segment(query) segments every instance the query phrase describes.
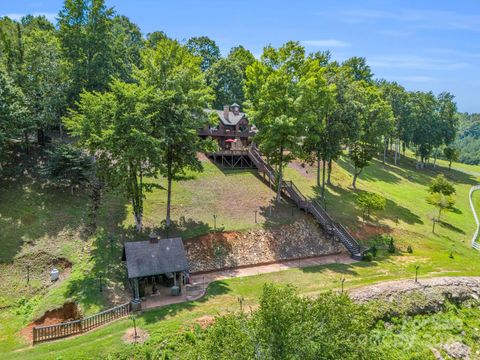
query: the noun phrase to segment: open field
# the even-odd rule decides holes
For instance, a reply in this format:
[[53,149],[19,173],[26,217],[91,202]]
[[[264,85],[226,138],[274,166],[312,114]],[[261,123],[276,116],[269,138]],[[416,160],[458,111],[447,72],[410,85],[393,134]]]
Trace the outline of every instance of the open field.
[[[139,326],[151,333],[151,341],[159,340],[169,332],[193,324],[198,317],[238,310],[238,296],[244,297],[246,306],[254,306],[265,282],[296,284],[302,294],[313,295],[326,290],[339,288],[339,278],[346,277],[346,287],[355,287],[385,280],[413,277],[415,265],[420,265],[420,276],[480,275],[480,255],[468,247],[475,227],[468,203],[468,189],[478,182],[479,167],[455,164],[451,171],[445,168],[415,170],[414,159],[403,157],[398,167],[376,161],[360,177],[357,191],[370,191],[382,194],[388,199],[386,210],[364,223],[354,204],[356,193],[348,188],[351,179],[348,162],[342,159],[335,165],[332,177],[333,186],[328,191],[327,208],[337,220],[344,223],[361,238],[370,243],[376,234],[387,233],[392,235],[399,250],[394,254],[387,253],[383,245],[378,242],[379,254],[374,262],[345,265],[330,265],[221,281],[210,285],[207,296],[197,302],[175,305],[142,314],[138,320]],[[23,314],[16,315],[7,309],[0,312],[0,351],[12,351],[26,345],[17,335],[18,330],[24,325],[33,312],[39,312],[72,297],[89,313],[101,308],[116,291],[119,281],[114,275],[121,271],[116,264],[121,248],[116,240],[132,237],[129,206],[119,197],[110,195],[102,209],[101,223],[106,232],[116,236],[113,242],[108,235],[82,240],[79,234],[86,199],[80,196],[65,199],[66,194],[43,194],[31,184],[16,183],[1,193],[2,202],[1,219],[7,230],[1,239],[2,244],[9,243],[10,254],[3,260],[18,260],[23,254],[39,252],[40,246],[48,246],[56,257],[64,257],[74,264],[70,278],[53,288],[43,288],[39,279],[34,291],[43,295],[31,310],[26,306]],[[211,164],[206,163],[206,172],[174,187],[174,220],[182,214],[194,224],[177,230],[184,236],[195,236],[213,227],[213,212],[230,214],[224,219],[219,216],[217,226],[229,230],[241,230],[254,226],[253,210],[267,206],[273,194],[252,172],[233,172],[224,174]],[[39,345],[32,349],[23,349],[7,354],[6,358],[59,358],[90,358],[93,353],[99,358],[113,350],[127,352],[134,347],[123,344],[120,336],[132,325],[130,320],[121,320],[111,325],[80,337]],[[426,186],[438,172],[444,173],[457,186],[456,210],[443,214],[443,224],[437,225],[436,235],[432,234],[430,216],[435,210],[425,202]],[[307,174],[299,165],[287,168],[286,177],[292,179],[307,196],[318,196],[314,169],[309,169]],[[156,190],[147,196],[145,219],[148,227],[160,225],[164,212],[165,191]],[[268,226],[292,220],[287,204],[271,222],[265,212],[261,221]],[[37,218],[28,226],[20,219],[27,210],[36,214],[42,209],[42,219]],[[99,294],[95,278],[100,273],[105,275],[108,291]],[[29,196],[15,208],[20,189],[28,189]],[[224,202],[227,194],[244,200],[233,203],[234,209],[227,206],[233,201]],[[2,279],[2,295],[8,294],[8,281]],[[45,226],[50,224],[57,230],[47,233]],[[413,246],[413,254],[408,254],[405,250],[408,245]],[[22,279],[23,272],[19,270],[14,280]],[[477,205],[480,209],[480,194],[475,194]],[[17,290],[18,294],[27,293],[23,287]],[[468,175],[458,170],[468,170]]]

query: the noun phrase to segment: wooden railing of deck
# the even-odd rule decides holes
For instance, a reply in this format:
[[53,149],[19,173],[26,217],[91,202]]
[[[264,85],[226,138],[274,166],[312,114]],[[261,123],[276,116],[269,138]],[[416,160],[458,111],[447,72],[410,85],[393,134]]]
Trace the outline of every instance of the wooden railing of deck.
[[35,344],[40,342],[58,339],[78,334],[80,334],[93,329],[129,314],[131,310],[130,303],[126,303],[101,312],[88,317],[58,324],[45,326],[37,326],[33,328],[33,343]]
[[[361,259],[363,254],[362,248],[349,232],[340,224],[335,222],[325,210],[317,201],[307,199],[293,182],[294,181],[282,181],[281,187],[284,193],[300,208],[311,213],[320,225],[329,233],[335,236],[348,250],[355,259]],[[269,183],[275,184],[276,179],[275,178],[276,174],[272,167],[265,161],[258,149],[253,145],[248,152],[249,156],[259,171],[263,173],[268,179]]]

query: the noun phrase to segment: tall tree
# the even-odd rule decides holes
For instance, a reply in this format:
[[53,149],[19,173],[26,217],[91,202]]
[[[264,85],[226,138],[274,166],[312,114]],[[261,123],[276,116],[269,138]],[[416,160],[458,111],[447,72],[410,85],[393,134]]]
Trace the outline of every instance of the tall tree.
[[415,147],[416,156],[420,159],[416,166],[423,168],[425,165],[426,161],[430,156],[434,148],[438,143],[441,138],[441,133],[442,129],[439,126],[437,107],[437,98],[430,92],[413,92],[409,94],[410,117],[412,124],[412,142]]
[[151,115],[147,110],[148,89],[139,85],[116,80],[111,83],[108,92],[82,92],[77,110],[72,110],[65,120],[66,125],[73,135],[79,137],[79,144],[89,150],[96,158],[96,167],[100,178],[104,180],[109,186],[122,192],[131,201],[136,228],[140,232],[143,227],[143,202],[146,192],[152,189],[152,185],[146,182],[145,178],[157,175],[160,164],[161,140],[154,136],[154,128]]
[[390,105],[383,100],[380,92],[377,87],[368,84],[362,81],[352,83],[352,89],[354,92],[355,100],[358,104],[356,121],[355,125],[356,129],[349,143],[349,156],[353,163],[354,169],[352,187],[356,189],[356,181],[361,172],[369,163],[374,156],[382,148],[383,138],[386,134],[389,134],[393,126],[393,115]]
[[154,133],[159,142],[159,154],[162,160],[160,171],[167,179],[167,203],[166,226],[171,226],[171,204],[172,182],[184,176],[186,170],[202,170],[201,162],[197,158],[197,153],[206,149],[207,143],[203,141],[197,136],[197,132],[208,120],[203,110],[213,98],[211,90],[206,86],[204,75],[200,68],[200,59],[190,53],[188,49],[173,40],[163,39],[157,45],[156,49],[147,49],[142,56],[142,69],[135,74],[141,86],[149,89],[148,105],[147,109],[153,123]]
[[113,9],[106,6],[104,0],[65,0],[64,5],[58,16],[59,34],[63,53],[65,58],[71,65],[70,77],[72,81],[70,96],[70,104],[77,98],[82,89],[91,90],[104,90],[108,83],[113,72],[113,52],[112,48],[113,40],[112,30],[113,24]]
[[392,109],[394,121],[394,126],[391,133],[386,136],[384,140],[384,157],[383,161],[385,164],[388,142],[393,143],[394,151],[394,162],[396,166],[400,151],[400,141],[407,141],[409,138],[409,116],[410,112],[409,107],[408,94],[403,87],[395,82],[388,82],[382,79],[378,84],[384,99],[388,102]]
[[205,36],[199,37],[193,37],[188,40],[186,44],[187,48],[196,56],[198,56],[202,59],[201,64],[201,69],[204,71],[208,70],[213,64],[221,58],[220,50],[215,41]]
[[140,29],[137,25],[133,23],[125,16],[120,16],[113,17],[112,34],[112,45],[113,63],[115,76],[125,81],[133,81],[132,76],[133,67],[139,67],[141,60],[140,53],[144,45]]
[[58,39],[52,30],[47,30],[35,29],[26,34],[24,41],[24,62],[22,68],[22,86],[28,106],[29,111],[29,115],[37,131],[37,140],[40,145],[45,145],[45,139],[44,132],[47,126],[61,126],[60,118],[65,106],[67,89],[69,84],[67,76],[67,64],[62,60],[60,46]]
[[457,133],[458,127],[459,119],[457,115],[457,107],[454,101],[454,96],[447,92],[442,92],[437,96],[438,110],[438,116],[439,126],[441,129],[441,139],[436,143],[440,143],[435,150],[434,164],[434,168],[435,168],[437,156],[441,145],[445,146],[449,146],[455,139]]
[[228,59],[235,61],[240,67],[243,73],[245,73],[247,67],[255,62],[255,58],[253,54],[247,49],[245,48],[241,45],[235,47],[232,47],[228,55]]
[[22,135],[24,128],[29,125],[25,123],[28,119],[26,116],[25,100],[20,88],[16,86],[12,78],[8,75],[3,66],[0,66],[0,170],[2,170],[3,163],[6,158],[6,154],[8,147],[12,141],[18,138]]
[[297,152],[304,132],[301,123],[303,112],[301,105],[301,92],[298,80],[301,78],[305,57],[304,48],[297,42],[289,42],[277,49],[270,46],[264,48],[261,60],[257,61],[247,68],[247,79],[245,89],[247,100],[247,112],[251,120],[258,128],[256,139],[264,153],[266,153],[272,163],[277,165],[276,183],[277,187],[277,201],[281,200],[281,186],[283,178],[283,166],[294,158],[294,153]]
[[365,58],[361,57],[352,57],[343,62],[342,65],[347,68],[349,68],[354,79],[354,80],[358,81],[362,80],[370,84],[373,80],[373,74],[370,67],[367,63]]
[[211,66],[206,72],[206,77],[208,85],[214,90],[215,94],[214,108],[221,109],[225,105],[235,103],[243,104],[244,100],[243,86],[244,82],[244,75],[239,65],[234,61],[228,58],[226,58],[218,61]]
[[[310,58],[306,60],[304,72],[299,84],[301,88],[302,96],[302,106],[305,112],[305,124],[306,132],[303,144],[303,152],[307,159],[316,160],[317,164],[317,186],[321,186],[322,190],[322,197],[324,196],[325,184],[325,174],[326,164],[331,156],[333,146],[330,142],[330,132],[336,124],[331,122],[330,116],[333,112],[335,105],[335,84],[328,84],[327,72],[327,68],[323,66],[320,60],[316,58]],[[320,183],[320,162],[322,159],[323,169],[322,181]]]

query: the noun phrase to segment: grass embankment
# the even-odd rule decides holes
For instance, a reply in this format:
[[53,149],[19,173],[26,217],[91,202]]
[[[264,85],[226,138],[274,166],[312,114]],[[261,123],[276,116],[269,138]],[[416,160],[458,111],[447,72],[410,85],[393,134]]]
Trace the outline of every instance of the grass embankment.
[[[245,306],[255,306],[264,282],[291,283],[297,286],[302,294],[311,295],[330,289],[338,289],[341,276],[346,278],[346,287],[353,287],[385,280],[413,277],[415,265],[420,265],[420,276],[480,275],[479,254],[469,247],[475,225],[469,208],[468,191],[472,185],[478,183],[477,175],[480,171],[480,167],[468,167],[468,174],[456,169],[465,170],[463,165],[454,164],[454,168],[450,171],[446,168],[416,170],[413,159],[402,158],[398,167],[376,161],[363,172],[358,183],[359,191],[354,193],[350,188],[349,163],[342,159],[335,166],[332,176],[333,186],[329,188],[327,196],[327,208],[335,218],[344,223],[362,238],[368,239],[378,233],[391,233],[399,250],[396,254],[388,254],[381,245],[378,257],[371,263],[340,264],[302,269],[294,269],[282,272],[216,282],[209,287],[208,296],[197,302],[171,306],[142,314],[138,320],[139,326],[149,331],[154,341],[183,326],[190,326],[198,317],[238,310],[238,296],[243,297]],[[176,185],[173,192],[177,203],[174,209],[174,216],[178,219],[181,214],[199,226],[183,232],[194,235],[208,229],[202,223],[213,225],[213,211],[219,212],[218,225],[228,229],[243,229],[254,225],[253,207],[266,208],[258,199],[263,191],[268,195],[265,199],[267,204],[273,193],[250,172],[222,174],[215,166],[208,164],[205,173],[192,180]],[[38,358],[84,358],[101,357],[113,349],[127,351],[130,347],[122,343],[121,337],[126,329],[131,326],[131,321],[123,320],[80,337],[42,345],[8,354],[7,357]],[[430,217],[435,211],[425,200],[428,183],[440,171],[454,182],[457,190],[455,211],[443,214],[443,223],[437,225],[436,234],[432,234]],[[388,198],[387,209],[365,223],[361,221],[360,213],[354,205],[356,195],[361,191],[373,191]],[[108,200],[102,210],[102,221],[110,227],[123,227],[131,223],[127,204],[116,198]],[[2,320],[12,320],[6,329],[1,329],[0,350],[11,350],[23,346],[16,333],[21,316],[12,316],[10,311],[3,311]],[[147,226],[158,225],[163,217],[164,191],[157,190],[152,194],[148,195],[145,214]],[[318,196],[314,173],[306,174],[299,167],[287,169],[286,174],[309,196]],[[96,242],[95,263],[106,257],[108,247]],[[220,211],[236,216],[234,220],[220,219]],[[409,244],[413,247],[413,253],[409,254],[404,251]],[[18,253],[23,250],[27,241],[18,246]],[[122,236],[127,236],[129,232],[115,230]],[[72,206],[68,201],[62,200],[63,206]],[[237,194],[234,201],[226,195]],[[476,195],[477,203],[480,208],[480,196]],[[15,241],[4,237],[2,241]],[[70,293],[77,298],[79,293]],[[95,284],[95,276],[90,279]]]
[[[71,300],[77,302],[85,315],[98,312],[114,300],[122,299],[124,271],[121,259],[121,243],[127,239],[138,238],[134,231],[130,207],[127,201],[117,194],[109,194],[104,198],[99,217],[99,230],[97,236],[91,237],[85,234],[89,213],[89,197],[83,193],[73,195],[68,191],[49,188],[37,173],[36,164],[20,162],[7,179],[0,183],[0,280],[0,353],[26,344],[17,332],[32,318],[37,318],[47,310],[56,308]],[[254,171],[224,172],[208,161],[204,161],[205,172],[199,173],[189,173],[186,181],[174,183],[172,217],[174,221],[174,228],[170,234],[189,238],[210,232],[214,227],[213,214],[217,215],[216,224],[217,230],[243,230],[258,226],[268,227],[290,222],[297,218],[297,214],[291,215],[291,206],[285,203],[274,207],[274,213],[270,216],[269,205],[275,193],[257,179]],[[166,182],[162,179],[152,179],[156,186],[145,202],[145,237],[152,229],[160,230],[166,211]],[[62,281],[52,285],[49,280],[49,272],[53,266],[60,268]],[[27,285],[27,268],[30,282]]]

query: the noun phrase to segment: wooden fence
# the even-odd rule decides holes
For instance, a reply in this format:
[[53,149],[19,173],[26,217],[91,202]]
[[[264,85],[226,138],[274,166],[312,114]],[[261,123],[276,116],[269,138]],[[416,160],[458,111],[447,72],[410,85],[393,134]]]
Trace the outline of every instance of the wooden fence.
[[123,317],[129,314],[131,310],[130,303],[127,303],[120,305],[85,318],[53,325],[43,326],[38,326],[33,328],[33,344],[37,343],[61,338],[83,333],[84,332],[88,331],[119,318]]

